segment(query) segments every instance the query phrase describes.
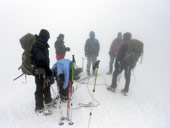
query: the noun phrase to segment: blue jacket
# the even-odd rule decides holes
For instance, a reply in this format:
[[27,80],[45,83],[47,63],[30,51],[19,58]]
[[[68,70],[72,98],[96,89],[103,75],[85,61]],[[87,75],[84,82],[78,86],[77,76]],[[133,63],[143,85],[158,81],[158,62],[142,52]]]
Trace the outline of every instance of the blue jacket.
[[88,57],[93,57],[91,56],[97,57],[99,54],[100,46],[99,41],[95,38],[88,38],[86,41],[84,49],[85,53],[85,56]]
[[69,75],[71,68],[71,61],[67,59],[62,59],[58,60],[53,66],[52,69],[52,73],[54,76],[55,68],[57,68],[57,78],[60,74],[64,74],[64,79],[65,81],[64,82],[63,89],[66,89],[68,86],[69,79]]

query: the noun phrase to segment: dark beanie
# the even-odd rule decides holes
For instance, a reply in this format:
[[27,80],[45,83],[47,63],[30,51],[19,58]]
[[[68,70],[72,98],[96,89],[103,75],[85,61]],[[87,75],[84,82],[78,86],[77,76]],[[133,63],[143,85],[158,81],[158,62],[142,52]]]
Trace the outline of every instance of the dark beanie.
[[129,40],[131,37],[132,36],[131,33],[127,32],[126,33],[125,32],[123,36],[124,40]]
[[45,29],[41,29],[40,34],[39,32],[39,37],[46,39],[49,39],[50,37],[50,36],[49,32]]
[[60,39],[64,38],[64,34],[60,33],[62,34],[59,34],[58,39]]

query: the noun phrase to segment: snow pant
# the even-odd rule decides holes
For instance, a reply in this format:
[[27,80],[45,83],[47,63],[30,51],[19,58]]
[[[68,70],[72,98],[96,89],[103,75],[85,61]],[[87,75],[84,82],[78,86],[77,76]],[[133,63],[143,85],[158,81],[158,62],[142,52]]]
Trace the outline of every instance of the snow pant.
[[87,72],[90,73],[90,68],[92,63],[92,69],[94,75],[95,71],[93,70],[93,66],[97,60],[97,57],[87,57]]
[[112,73],[113,69],[113,64],[116,57],[114,56],[110,56],[109,68],[109,72]]
[[44,83],[44,80],[43,75],[35,75],[36,90],[35,93],[35,104],[36,108],[35,108],[36,110],[41,109],[45,108],[44,107],[44,101],[46,105],[47,104],[50,103],[52,99],[51,98],[50,86],[46,86],[48,85]]
[[130,80],[131,72],[131,68],[129,66],[123,65],[125,66],[122,66],[118,68],[115,69],[112,77],[112,82],[111,86],[114,88],[118,87],[117,86],[117,78],[120,73],[124,70],[126,71],[124,71],[125,75],[124,73],[126,81],[125,84],[124,91],[127,92],[129,91]]
[[[59,94],[60,94],[60,96],[62,99],[67,99],[68,98],[68,87],[69,85],[67,87],[65,90],[63,87],[65,81],[64,81],[64,74],[59,75],[57,79],[57,84],[59,88]],[[70,74],[70,79],[69,79],[71,81],[71,74]],[[72,87],[72,84],[71,87]],[[71,72],[70,72],[71,73]]]

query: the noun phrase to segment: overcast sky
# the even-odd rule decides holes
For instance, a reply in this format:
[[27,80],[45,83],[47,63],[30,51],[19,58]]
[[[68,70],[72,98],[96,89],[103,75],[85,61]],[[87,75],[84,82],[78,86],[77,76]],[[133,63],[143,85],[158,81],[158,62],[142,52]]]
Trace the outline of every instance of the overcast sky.
[[[101,46],[100,56],[99,59],[109,62],[108,50],[112,41],[117,35],[118,31],[125,32],[131,32],[133,37],[138,39],[144,42],[145,47],[144,51],[145,51],[143,63],[148,68],[152,68],[152,70],[166,76],[170,75],[169,61],[170,55],[169,49],[170,37],[170,0],[0,0],[0,14],[1,18],[0,23],[1,47],[0,53],[1,61],[1,71],[5,73],[8,70],[12,71],[14,76],[17,68],[21,63],[21,55],[23,51],[19,44],[19,38],[29,32],[37,35],[42,28],[48,29],[51,35],[49,42],[51,47],[50,50],[51,66],[55,61],[55,56],[54,43],[59,33],[65,34],[65,45],[71,47],[71,53],[66,55],[69,59],[73,53],[79,58],[84,57],[84,44],[91,30],[95,31],[96,37],[99,41]],[[8,69],[3,68],[5,65]]]

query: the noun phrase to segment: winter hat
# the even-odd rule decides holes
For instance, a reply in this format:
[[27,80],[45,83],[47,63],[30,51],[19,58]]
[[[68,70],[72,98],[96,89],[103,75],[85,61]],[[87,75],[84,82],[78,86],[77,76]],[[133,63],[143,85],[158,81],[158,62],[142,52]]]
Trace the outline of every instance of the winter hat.
[[122,33],[120,31],[117,36],[118,37],[122,37]]
[[56,38],[60,39],[64,38],[64,34],[60,33],[62,34],[58,34],[60,35]]
[[123,36],[124,40],[129,40],[131,37],[132,36],[130,32],[126,32],[126,34],[125,32]]
[[49,39],[50,38],[50,34],[49,33],[46,29],[41,29],[40,34],[39,32],[39,37],[40,37],[44,39]]

